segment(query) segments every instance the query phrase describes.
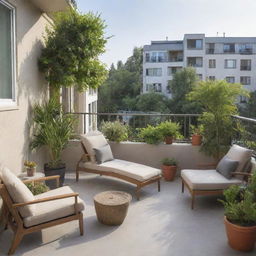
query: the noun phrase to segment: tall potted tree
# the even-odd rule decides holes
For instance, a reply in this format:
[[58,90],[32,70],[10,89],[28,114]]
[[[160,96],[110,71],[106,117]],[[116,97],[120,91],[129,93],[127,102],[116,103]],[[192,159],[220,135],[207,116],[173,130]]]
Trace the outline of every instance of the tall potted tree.
[[[60,185],[63,185],[65,174],[65,163],[61,163],[61,153],[74,133],[74,126],[75,120],[73,116],[69,114],[64,114],[62,110],[61,105],[52,98],[49,102],[41,104],[35,104],[33,114],[34,128],[33,139],[31,143],[31,149],[34,150],[40,148],[45,145],[48,150],[50,162],[46,163],[44,167],[45,176],[60,175]],[[52,187],[51,181],[47,184]]]

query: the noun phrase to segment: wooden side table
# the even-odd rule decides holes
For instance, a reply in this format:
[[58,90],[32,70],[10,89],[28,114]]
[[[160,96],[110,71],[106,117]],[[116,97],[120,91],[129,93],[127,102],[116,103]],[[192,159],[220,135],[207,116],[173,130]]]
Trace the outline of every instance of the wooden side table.
[[98,220],[102,223],[108,225],[118,225],[122,224],[127,214],[130,201],[131,201],[132,197],[130,194],[120,191],[107,191],[97,194],[94,198],[94,203],[97,216]]

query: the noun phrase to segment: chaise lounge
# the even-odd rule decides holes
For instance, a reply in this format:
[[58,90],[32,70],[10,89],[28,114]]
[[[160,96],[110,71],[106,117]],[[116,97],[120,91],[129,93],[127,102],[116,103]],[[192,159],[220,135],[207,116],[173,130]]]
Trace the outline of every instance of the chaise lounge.
[[114,159],[111,149],[108,143],[103,134],[97,131],[98,132],[91,132],[81,136],[81,145],[84,153],[79,161],[78,160],[76,171],[76,180],[79,181],[79,172],[95,173],[101,175],[109,176],[121,179],[136,185],[136,196],[139,201],[140,198],[140,192],[141,188],[145,186],[156,182],[158,185],[158,190],[160,193],[160,188],[161,170],[144,165],[136,163],[118,159]]

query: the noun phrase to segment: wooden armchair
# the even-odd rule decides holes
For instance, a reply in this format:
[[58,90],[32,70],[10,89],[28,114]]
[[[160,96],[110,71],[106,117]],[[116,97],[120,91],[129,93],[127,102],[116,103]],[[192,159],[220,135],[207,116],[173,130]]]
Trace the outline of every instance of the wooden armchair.
[[[2,182],[0,185],[0,194],[3,200],[2,220],[6,229],[9,225],[14,233],[14,237],[8,253],[9,255],[13,254],[21,241],[24,235],[42,230],[43,229],[75,220],[79,220],[80,235],[83,235],[83,212],[84,206],[83,201],[79,198],[79,194],[74,192],[67,186],[59,188],[34,196],[24,184],[24,183],[37,182],[41,182],[47,180],[51,180],[55,179],[58,186],[59,182],[59,176],[52,176],[31,180],[21,181],[12,173],[7,168],[3,168],[1,176]],[[13,193],[19,192],[21,196],[15,197]],[[27,200],[30,196],[33,200]],[[54,215],[50,213],[54,211]]]

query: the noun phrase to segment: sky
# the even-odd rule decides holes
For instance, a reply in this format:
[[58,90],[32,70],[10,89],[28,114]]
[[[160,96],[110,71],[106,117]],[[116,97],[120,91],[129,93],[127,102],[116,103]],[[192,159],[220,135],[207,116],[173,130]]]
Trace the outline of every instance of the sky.
[[100,14],[107,27],[105,31],[106,37],[113,36],[108,41],[106,48],[106,52],[99,58],[109,66],[113,63],[116,64],[119,59],[125,62],[128,57],[132,55],[132,51],[135,46],[139,47],[149,43],[154,40],[166,40],[166,36],[170,40],[182,40],[184,34],[195,33],[203,33],[207,36],[216,36],[218,31],[220,37],[225,32],[226,36],[256,36],[256,0],[77,0],[78,8],[81,12],[86,13],[90,11]]

